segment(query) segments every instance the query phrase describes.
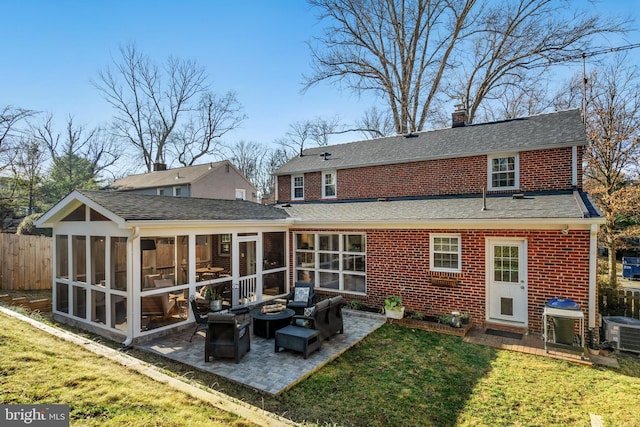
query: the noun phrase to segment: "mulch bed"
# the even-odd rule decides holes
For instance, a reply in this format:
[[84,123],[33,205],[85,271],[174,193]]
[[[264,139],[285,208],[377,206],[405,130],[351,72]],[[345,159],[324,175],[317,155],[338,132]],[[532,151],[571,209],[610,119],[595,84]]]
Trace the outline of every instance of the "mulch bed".
[[464,325],[460,328],[455,328],[448,325],[426,320],[420,320],[408,318],[404,318],[399,320],[393,319],[387,319],[387,322],[396,324],[412,328],[420,329],[425,331],[443,333],[457,336],[464,337],[472,327],[471,323]]

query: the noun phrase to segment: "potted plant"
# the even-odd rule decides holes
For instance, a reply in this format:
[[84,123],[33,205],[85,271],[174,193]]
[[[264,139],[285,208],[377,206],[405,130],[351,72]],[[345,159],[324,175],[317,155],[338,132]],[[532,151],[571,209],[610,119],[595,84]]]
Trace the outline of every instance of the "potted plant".
[[215,290],[208,287],[205,293],[205,297],[209,302],[209,306],[211,311],[222,311],[222,295]]
[[390,295],[385,300],[385,305],[384,310],[387,318],[398,319],[402,319],[404,315],[405,308],[402,304],[402,299],[400,296]]

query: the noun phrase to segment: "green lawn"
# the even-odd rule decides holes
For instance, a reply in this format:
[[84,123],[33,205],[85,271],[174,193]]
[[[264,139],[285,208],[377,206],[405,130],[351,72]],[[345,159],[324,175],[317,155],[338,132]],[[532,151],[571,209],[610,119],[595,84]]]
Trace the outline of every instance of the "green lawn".
[[[632,355],[620,356],[621,369],[592,368],[555,360],[464,343],[461,338],[386,324],[344,355],[290,390],[276,397],[271,397],[220,378],[139,350],[133,350],[129,353],[175,373],[296,421],[322,425],[375,426],[589,426],[589,413],[602,416],[606,426],[637,426],[640,403],[640,359]],[[207,424],[211,417],[226,425],[211,407],[204,409],[188,398],[70,345],[60,342],[14,320],[0,317],[0,361],[1,402],[72,402],[72,414],[85,425],[101,425],[106,419],[121,422],[127,425],[184,425]],[[53,344],[35,344],[34,337]],[[81,391],[71,390],[72,385],[83,387]],[[67,371],[72,372],[64,377],[57,374]],[[19,339],[29,335],[29,343]],[[140,381],[147,385],[128,385]]]
[[252,425],[232,414],[225,412],[157,382],[77,346],[52,336],[25,323],[0,313],[0,404],[70,404],[71,425],[94,426],[114,425],[121,426],[243,426]]

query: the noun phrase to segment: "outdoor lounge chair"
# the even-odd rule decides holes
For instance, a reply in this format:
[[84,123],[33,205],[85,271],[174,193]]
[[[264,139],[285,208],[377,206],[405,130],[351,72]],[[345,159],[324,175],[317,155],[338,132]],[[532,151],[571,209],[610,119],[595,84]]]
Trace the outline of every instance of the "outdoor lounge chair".
[[195,297],[193,294],[190,298],[190,303],[195,319],[196,323],[196,327],[189,341],[191,342],[196,333],[200,330],[206,328],[208,319],[207,316],[204,316],[199,313]]
[[304,309],[313,306],[315,297],[314,288],[314,284],[309,282],[296,282],[295,285],[294,290],[286,296],[286,307],[294,310],[297,315],[301,315],[304,314]]
[[210,361],[210,357],[219,358],[233,358],[238,364],[240,360],[250,349],[250,340],[249,321],[238,323],[236,316],[232,314],[220,314],[217,313],[208,315],[208,322],[205,345],[205,363]]

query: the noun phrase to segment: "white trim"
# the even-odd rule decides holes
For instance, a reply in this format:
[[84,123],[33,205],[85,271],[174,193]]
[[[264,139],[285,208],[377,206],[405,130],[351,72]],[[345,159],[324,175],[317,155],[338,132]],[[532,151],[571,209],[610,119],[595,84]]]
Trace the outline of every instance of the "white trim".
[[[337,174],[336,170],[321,171],[322,199],[333,199],[337,198]],[[333,185],[334,189],[334,195],[326,195],[326,185]],[[330,174],[332,177],[332,184],[325,184],[325,176]]]
[[[519,181],[519,153],[504,153],[500,154],[487,155],[487,187],[489,191],[512,190],[517,190],[520,188]],[[508,158],[513,156],[514,160],[514,186],[493,187],[492,182],[492,177],[493,176],[492,163],[493,159]]]
[[[304,174],[297,174],[291,176],[291,200],[304,200],[305,195],[304,186],[305,185]],[[295,194],[295,189],[300,187],[295,186],[295,179],[298,178],[302,178],[302,197],[296,197]]]
[[596,292],[597,286],[597,282],[596,278],[597,272],[597,257],[598,225],[592,223],[590,233],[590,244],[589,267],[589,280],[588,309],[589,310],[588,317],[588,328],[596,328],[596,318],[595,314],[597,306]]
[[[529,323],[528,275],[528,239],[523,237],[509,237],[491,236],[485,238],[485,320],[495,324],[514,325],[528,327]],[[491,289],[491,274],[493,271],[493,260],[491,256],[491,245],[502,243],[513,243],[511,242],[522,243],[522,249],[520,266],[522,273],[521,283],[524,287],[524,296],[525,316],[524,323],[498,319],[491,317],[490,307]]]
[[[461,234],[451,233],[430,233],[429,238],[429,267],[430,271],[439,272],[447,272],[460,273],[462,270],[462,255]],[[458,268],[453,268],[435,267],[434,264],[434,253],[435,255],[434,240],[436,238],[456,238],[458,242],[457,248]],[[439,253],[453,253],[451,252],[443,251],[439,251]]]
[[[237,188],[235,190],[235,199],[238,200],[246,200],[246,191],[245,189]],[[239,192],[241,194],[241,198],[238,197]]]

